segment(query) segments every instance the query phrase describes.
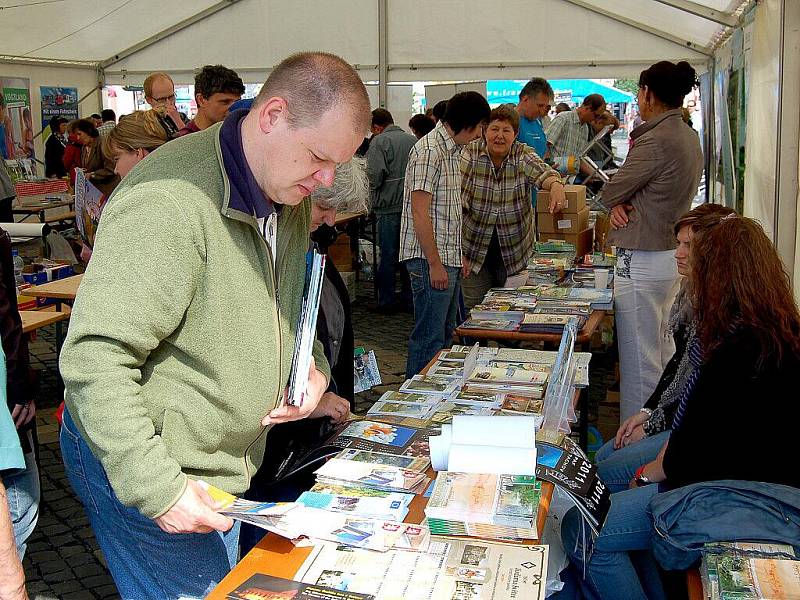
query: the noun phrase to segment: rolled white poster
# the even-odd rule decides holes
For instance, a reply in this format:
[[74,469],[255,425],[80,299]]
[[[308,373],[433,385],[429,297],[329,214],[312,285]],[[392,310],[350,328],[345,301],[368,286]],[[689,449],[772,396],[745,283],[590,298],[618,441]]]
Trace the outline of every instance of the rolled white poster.
[[522,475],[535,475],[536,463],[536,449],[490,446],[475,446],[452,444],[448,459],[448,470],[456,472]]
[[480,446],[498,446],[520,448],[535,448],[536,418],[523,416],[486,416],[458,415],[453,418],[452,425],[452,444]]
[[6,230],[12,238],[17,238],[46,237],[49,233],[51,229],[49,225],[45,223],[0,223],[0,227]]

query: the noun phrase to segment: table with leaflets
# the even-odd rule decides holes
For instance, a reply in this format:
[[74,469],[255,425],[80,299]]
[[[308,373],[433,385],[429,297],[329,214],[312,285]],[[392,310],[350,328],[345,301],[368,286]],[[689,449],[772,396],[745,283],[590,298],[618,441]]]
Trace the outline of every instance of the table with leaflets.
[[[306,582],[310,573],[314,575],[316,553],[334,552],[329,545],[325,551],[321,546],[307,547],[297,547],[289,540],[269,532],[256,547],[244,557],[210,594],[207,598],[214,599],[249,597],[240,590],[240,595],[234,595],[234,591],[259,574],[288,579],[303,577]],[[553,484],[547,481],[541,481],[541,491],[536,519],[536,531],[542,533],[554,490]],[[418,493],[409,504],[405,523],[422,523],[429,498]],[[480,538],[464,537],[448,537],[443,539],[464,556],[471,551],[478,551],[481,546]],[[524,551],[537,548],[538,539],[500,542],[498,548],[513,547]],[[381,562],[387,555],[373,552],[375,565],[369,566],[379,572],[387,567]],[[424,375],[441,359],[438,353],[420,374]],[[502,564],[504,557],[491,555],[498,565]],[[426,474],[434,479],[437,475],[430,467]],[[365,418],[379,421],[380,417],[368,414]],[[521,561],[531,566],[535,565],[536,560],[526,561]],[[405,552],[404,557],[412,557],[414,552]],[[574,392],[573,402],[577,400],[578,392]],[[509,557],[505,557],[506,562],[515,562]],[[404,597],[414,598],[413,592]],[[441,356],[447,355],[446,350]]]

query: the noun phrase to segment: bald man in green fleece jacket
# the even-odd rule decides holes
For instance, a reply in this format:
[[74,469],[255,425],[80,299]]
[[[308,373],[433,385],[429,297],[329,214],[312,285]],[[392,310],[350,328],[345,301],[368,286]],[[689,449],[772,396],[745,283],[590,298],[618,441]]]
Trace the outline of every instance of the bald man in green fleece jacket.
[[369,102],[362,82],[351,66],[333,55],[305,52],[288,58],[273,70],[250,111],[234,111],[222,123],[160,147],[134,168],[109,200],[98,229],[93,256],[80,287],[60,362],[67,409],[60,439],[67,473],[85,508],[122,598],[202,597],[235,565],[238,527],[214,511],[214,503],[196,480],[203,480],[236,495],[245,491],[263,456],[266,430],[274,424],[311,416],[329,380],[329,369],[319,344],[315,344],[308,399],[300,408],[283,404],[303,294],[310,214],[309,200],[304,200],[316,187],[332,185],[336,165],[350,159],[369,125]]

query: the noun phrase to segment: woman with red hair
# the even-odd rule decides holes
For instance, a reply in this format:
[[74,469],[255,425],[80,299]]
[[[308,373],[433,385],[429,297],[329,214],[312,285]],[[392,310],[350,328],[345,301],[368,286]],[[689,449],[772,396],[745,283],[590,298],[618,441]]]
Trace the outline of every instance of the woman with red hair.
[[[656,459],[640,467],[627,490],[613,494],[611,508],[598,537],[590,542],[581,533],[581,520],[574,508],[562,519],[563,542],[573,564],[587,576],[580,582],[586,597],[619,600],[641,600],[666,598],[651,552],[654,530],[649,505],[656,494],[697,483],[722,481],[757,482],[800,488],[800,471],[777,457],[792,457],[796,451],[796,440],[779,423],[791,426],[800,422],[800,404],[792,399],[800,366],[800,318],[787,273],[771,241],[756,221],[731,214],[709,228],[698,226],[689,251],[689,294],[696,313],[697,335],[688,352],[695,368],[686,383],[672,424],[672,433]],[[744,434],[757,445],[757,451],[735,445]]]

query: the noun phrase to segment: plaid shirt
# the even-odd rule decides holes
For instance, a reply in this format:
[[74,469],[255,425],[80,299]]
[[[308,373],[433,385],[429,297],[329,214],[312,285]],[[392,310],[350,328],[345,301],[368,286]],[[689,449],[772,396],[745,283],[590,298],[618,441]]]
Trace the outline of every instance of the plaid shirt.
[[400,237],[400,260],[425,257],[414,228],[411,204],[412,191],[423,191],[433,195],[429,212],[431,218],[436,246],[443,265],[453,267],[461,267],[461,191],[460,148],[440,122],[429,134],[419,140],[410,151],[405,175]]
[[531,198],[532,187],[540,188],[542,183],[550,177],[559,177],[536,153],[532,148],[518,141],[513,142],[509,154],[496,170],[487,151],[485,140],[481,139],[466,145],[461,156],[462,171],[463,233],[463,254],[470,261],[473,274],[479,272],[484,262],[493,232],[496,228],[504,264],[509,275],[516,274],[525,268],[533,252],[535,240],[534,216]]
[[555,116],[545,129],[548,143],[553,146],[552,157],[579,156],[589,144],[589,125],[581,122],[576,110],[562,112]]

